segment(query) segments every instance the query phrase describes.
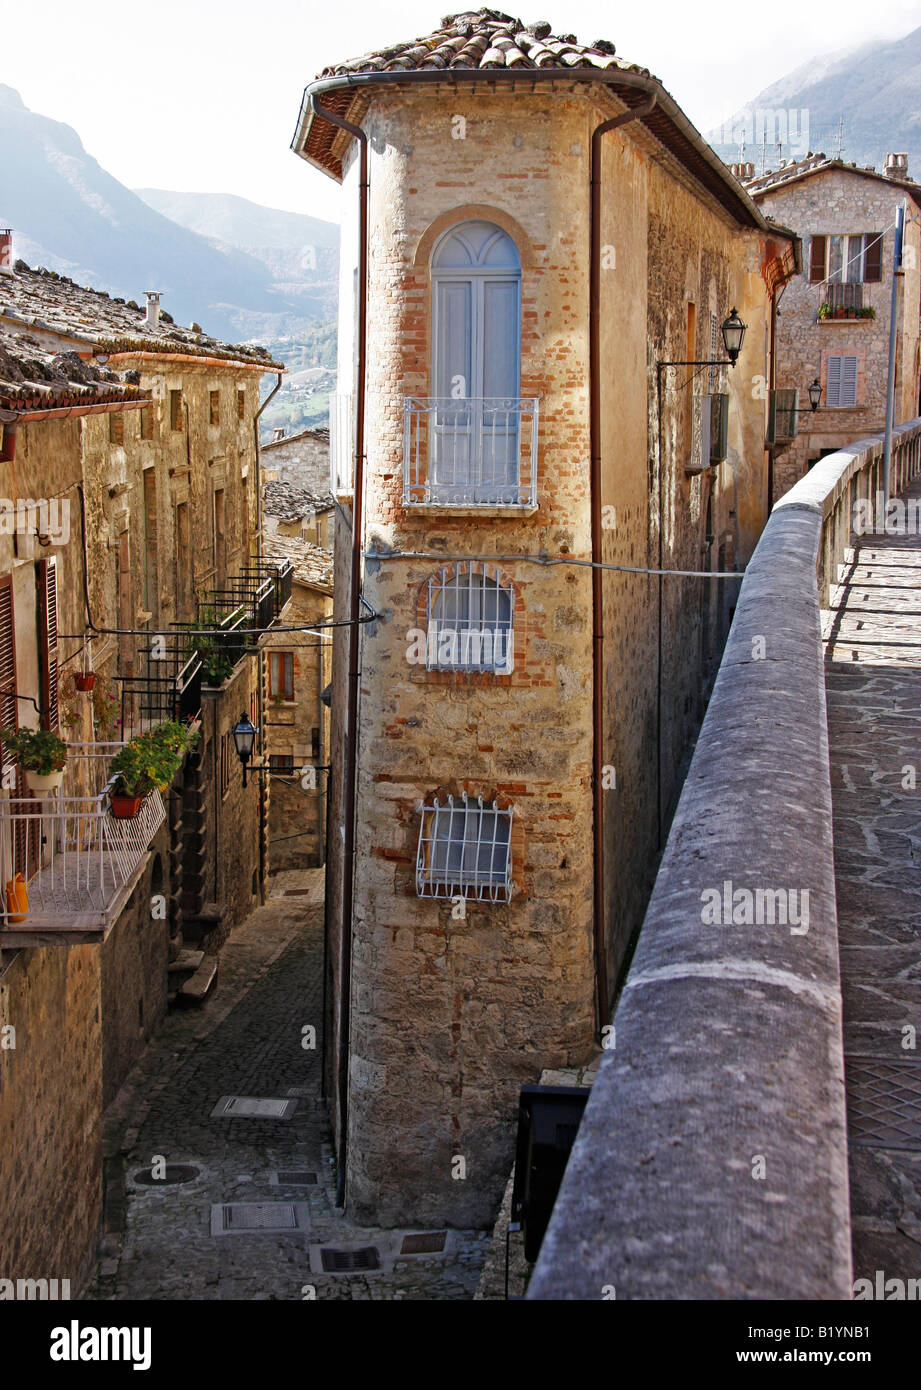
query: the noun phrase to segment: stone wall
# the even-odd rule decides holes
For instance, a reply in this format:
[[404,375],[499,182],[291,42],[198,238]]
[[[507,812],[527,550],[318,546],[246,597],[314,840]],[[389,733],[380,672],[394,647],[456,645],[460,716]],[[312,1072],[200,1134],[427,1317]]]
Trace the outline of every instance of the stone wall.
[[[779,300],[777,387],[800,389],[799,434],[793,443],[777,452],[774,470],[774,498],[783,495],[821,455],[884,429],[887,378],[895,214],[906,193],[880,178],[835,168],[765,192],[756,199],[764,214],[796,230],[804,240],[804,267]],[[825,296],[825,286],[809,282],[809,249],[811,235],[851,234],[870,231],[883,232],[881,282],[862,285],[863,303],[875,309],[875,319],[817,321],[817,311]],[[921,231],[914,202],[909,197],[897,343],[896,424],[916,417],[919,400],[919,295],[921,291]],[[828,408],[825,394],[828,354],[855,354],[859,360],[857,408]],[[806,388],[818,377],[824,391],[818,413],[811,412]]]
[[[360,1220],[486,1224],[493,1216],[508,1168],[518,1088],[544,1069],[584,1061],[593,1038],[591,715],[591,579],[587,568],[537,566],[524,557],[590,554],[588,390],[588,154],[591,129],[611,111],[572,93],[445,95],[428,88],[376,98],[364,123],[372,135],[366,546],[391,555],[366,563],[364,594],[382,619],[362,632],[349,1125],[348,1203]],[[604,291],[605,499],[617,513],[604,553],[617,563],[658,563],[658,515],[650,440],[656,434],[655,355],[685,358],[687,302],[702,306],[693,356],[709,353],[709,311],[727,314],[732,297],[750,314],[748,373],[762,368],[767,295],[759,272],[764,249],[757,233],[746,237],[655,157],[646,136],[618,133],[605,167],[609,234],[624,269]],[[415,512],[402,506],[403,395],[430,394],[429,258],[438,234],[454,222],[480,217],[504,226],[519,246],[522,265],[522,397],[540,396],[537,510],[531,516]],[[611,981],[641,915],[655,851],[655,791],[649,788],[656,738],[656,581],[617,575],[605,585],[607,723],[612,763],[623,777],[624,799],[609,819],[608,930]],[[665,563],[698,569],[706,533],[713,529],[726,569],[754,542],[764,490],[763,409],[739,378],[729,466],[718,478],[708,526],[706,486],[685,476],[685,400],[678,385],[666,390]],[[462,919],[446,903],[416,897],[414,874],[421,802],[440,786],[510,801],[521,836],[513,850],[515,893],[507,906],[467,901]],[[411,664],[407,652],[428,577],[447,560],[492,555],[516,599],[515,662],[511,676],[442,675]],[[706,664],[719,652],[715,596],[709,647],[703,644],[700,590],[673,580],[663,599],[663,804],[674,793],[683,751],[699,717]],[[341,319],[346,332],[354,317],[353,265],[344,240]],[[330,936],[337,935],[338,856],[330,852]],[[346,175],[346,222],[355,214],[355,161]]]
[[[0,1245],[3,1278],[70,1279],[72,1296],[77,1298],[89,1276],[101,1217],[103,1083],[99,947],[89,945],[32,949],[0,955]],[[9,1025],[15,1029],[15,1048],[10,1047]]]

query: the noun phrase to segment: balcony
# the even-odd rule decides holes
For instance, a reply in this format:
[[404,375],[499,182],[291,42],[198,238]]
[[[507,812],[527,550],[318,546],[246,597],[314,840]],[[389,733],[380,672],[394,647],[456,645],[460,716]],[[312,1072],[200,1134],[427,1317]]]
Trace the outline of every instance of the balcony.
[[873,309],[864,305],[863,283],[831,283],[826,285],[824,301],[818,310],[818,318],[820,322],[848,320],[864,320],[875,316]]
[[140,674],[116,675],[122,686],[122,732],[127,738],[165,721],[187,722],[197,717],[201,711],[202,659],[198,651],[193,648],[193,637],[172,631],[164,634],[151,633],[150,642],[139,651]]
[[0,946],[6,948],[101,941],[129,899],[145,863],[152,840],[166,818],[162,798],[156,790],[147,796],[136,820],[114,820],[109,809],[108,766],[122,744],[71,744],[64,780],[59,791],[42,797],[23,795],[0,800],[0,886],[5,886],[20,872],[28,887],[29,907],[24,920],[14,923],[5,892],[0,903]]
[[533,512],[537,506],[538,398],[470,398],[466,399],[407,397],[404,403],[404,506],[411,507],[508,514]]

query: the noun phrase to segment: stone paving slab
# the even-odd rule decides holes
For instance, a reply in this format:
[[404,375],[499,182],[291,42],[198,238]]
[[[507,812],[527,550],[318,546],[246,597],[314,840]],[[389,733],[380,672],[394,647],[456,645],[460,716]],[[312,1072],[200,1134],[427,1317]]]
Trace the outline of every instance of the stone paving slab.
[[[864,537],[847,556],[840,584],[831,593],[831,610],[823,616],[844,1027],[846,1085],[852,1122],[862,1101],[856,1092],[861,1058],[870,1057],[917,1068],[921,1084],[921,1050],[905,1048],[906,1028],[914,1027],[921,1036],[921,538],[916,536]],[[918,1107],[918,1151],[891,1149],[881,1143],[850,1143],[849,1164],[855,1277],[873,1280],[880,1269],[886,1278],[921,1278],[921,1111]],[[907,496],[921,499],[921,479],[913,484]]]
[[[87,1298],[161,1300],[472,1299],[489,1240],[485,1232],[451,1232],[443,1254],[399,1256],[404,1232],[354,1226],[335,1204],[336,1179],[326,1106],[321,1094],[322,1000],[322,870],[278,877],[267,903],[235,931],[222,950],[220,982],[212,999],[198,1013],[173,1013],[106,1113],[105,1140],[110,1172],[121,1173],[125,1214],[105,1236],[99,1273]],[[294,1202],[305,1209],[303,1229],[210,1234],[213,1204]],[[310,1245],[378,1246],[385,1270],[344,1275],[311,1272]],[[297,1099],[291,1119],[213,1118],[210,1111],[224,1094]],[[171,1164],[191,1164],[200,1171],[191,1182],[161,1188],[136,1182],[135,1173],[154,1164],[158,1155]],[[279,1182],[280,1172],[315,1172],[316,1185]],[[316,1047],[302,1047],[305,1025],[316,1028]],[[291,886],[312,888],[308,895],[285,896]],[[112,1192],[106,1209],[118,1211],[120,1192]]]

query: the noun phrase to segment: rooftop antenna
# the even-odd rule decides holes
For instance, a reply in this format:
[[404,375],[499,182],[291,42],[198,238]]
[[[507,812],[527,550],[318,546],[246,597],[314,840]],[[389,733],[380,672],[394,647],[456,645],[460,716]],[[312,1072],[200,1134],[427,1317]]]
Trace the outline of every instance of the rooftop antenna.
[[762,177],[766,171],[766,122],[762,135],[761,173]]
[[841,159],[843,139],[843,113],[839,118],[835,149],[835,159]]

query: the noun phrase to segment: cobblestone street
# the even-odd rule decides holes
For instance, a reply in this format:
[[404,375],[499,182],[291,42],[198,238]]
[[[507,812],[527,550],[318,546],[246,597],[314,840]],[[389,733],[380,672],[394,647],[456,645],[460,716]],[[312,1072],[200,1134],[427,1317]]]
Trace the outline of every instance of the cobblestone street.
[[[276,877],[268,902],[235,931],[222,950],[218,988],[202,1009],[172,1013],[106,1114],[107,1231],[98,1276],[87,1297],[94,1299],[291,1300],[316,1299],[472,1299],[489,1242],[488,1232],[447,1231],[422,1244],[443,1245],[441,1253],[402,1254],[407,1232],[354,1227],[335,1205],[335,1176],[326,1107],[321,1097],[323,870]],[[230,1095],[295,1101],[291,1118],[211,1117],[219,1100]],[[360,1266],[358,1273],[324,1273],[320,1247],[350,1250],[371,1246],[382,1267],[374,1272],[360,1268],[368,1256],[339,1256]],[[198,1176],[179,1184],[136,1180],[159,1159],[170,1165],[192,1165]],[[316,1047],[304,1048],[304,1028],[316,1028]],[[256,1204],[224,1215],[220,1204]],[[298,896],[284,895],[297,882]]]
[[[854,1277],[874,1280],[877,1269],[892,1277],[916,1278],[921,1237],[921,1155],[917,1147],[917,1117],[921,1084],[921,1065],[910,1029],[917,1026],[921,995],[918,948],[921,932],[921,653],[919,634],[921,559],[918,536],[864,536],[849,554],[842,583],[833,592],[826,642],[826,681],[834,821],[835,864],[844,1025]],[[921,482],[915,481],[906,496],[921,499]]]

